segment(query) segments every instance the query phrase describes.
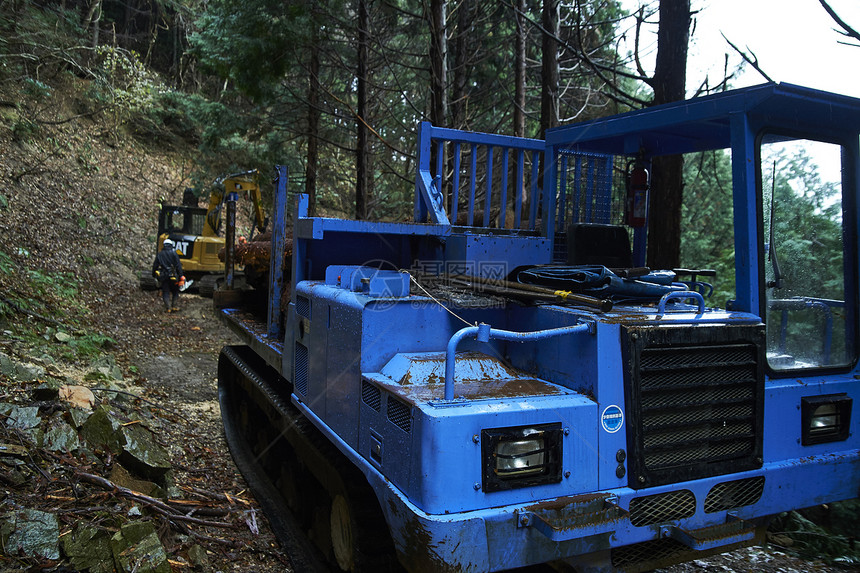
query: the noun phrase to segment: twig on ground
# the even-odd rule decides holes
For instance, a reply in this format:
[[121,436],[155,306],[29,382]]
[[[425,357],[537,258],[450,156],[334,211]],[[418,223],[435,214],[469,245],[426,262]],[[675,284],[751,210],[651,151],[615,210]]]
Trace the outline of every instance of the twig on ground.
[[229,528],[236,528],[235,524],[223,522],[209,521],[183,515],[166,503],[146,495],[129,489],[119,485],[105,478],[90,473],[76,473],[77,478],[82,481],[101,487],[107,490],[116,492],[119,495],[139,502],[145,504],[171,521],[175,520],[208,527]]
[[97,387],[89,389],[92,391],[96,391],[111,392],[129,396],[140,400],[168,413],[178,416],[187,422],[191,422],[187,418],[178,412],[164,407],[137,394],[126,391],[115,389],[100,387]]

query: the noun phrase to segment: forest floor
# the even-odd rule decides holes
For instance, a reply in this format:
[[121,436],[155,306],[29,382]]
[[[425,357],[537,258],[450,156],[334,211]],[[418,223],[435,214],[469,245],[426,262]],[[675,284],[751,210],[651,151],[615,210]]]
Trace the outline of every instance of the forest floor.
[[[17,364],[35,368],[41,375],[29,381],[9,373],[0,374],[0,406],[23,408],[39,406],[39,416],[70,415],[72,409],[61,401],[37,399],[35,391],[48,382],[95,387],[105,386],[104,378],[88,376],[108,359],[116,375],[111,383],[119,392],[94,392],[96,402],[121,407],[130,424],[144,423],[168,454],[174,472],[172,494],[196,509],[181,516],[175,509],[160,510],[146,498],[130,496],[84,475],[107,479],[118,462],[105,452],[52,451],[11,430],[8,414],[0,414],[0,444],[24,445],[16,456],[0,454],[0,515],[24,507],[58,515],[60,541],[85,521],[117,534],[128,521],[152,521],[173,571],[292,571],[289,558],[280,547],[234,464],[224,441],[217,398],[217,354],[222,345],[237,342],[232,333],[218,321],[210,300],[189,293],[180,298],[180,312],[165,314],[156,292],[139,290],[137,273],[151,265],[159,200],[178,203],[189,180],[191,156],[180,148],[165,149],[130,137],[122,127],[98,119],[81,106],[80,85],[69,83],[46,100],[29,98],[9,86],[0,86],[0,249],[16,273],[0,272],[0,352]],[[749,549],[672,568],[671,572],[718,571],[789,573],[795,571],[837,572],[845,569],[793,557],[771,547]],[[0,571],[77,571],[65,553],[53,558],[6,552],[0,554]],[[74,338],[107,341],[97,357],[70,354],[66,330]],[[46,291],[22,292],[23,277],[39,278]],[[32,308],[48,308],[38,313],[7,301],[34,301]],[[52,299],[45,307],[38,306],[39,298]]]

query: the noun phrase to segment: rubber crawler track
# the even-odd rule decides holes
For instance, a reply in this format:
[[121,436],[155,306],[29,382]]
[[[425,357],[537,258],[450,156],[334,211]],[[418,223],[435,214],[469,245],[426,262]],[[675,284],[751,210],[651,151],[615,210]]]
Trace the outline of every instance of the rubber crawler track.
[[281,493],[270,480],[258,458],[244,438],[240,422],[238,393],[235,378],[224,375],[225,360],[255,386],[283,416],[290,418],[286,405],[278,393],[245,360],[253,361],[254,355],[247,347],[224,347],[219,358],[218,394],[226,439],[234,461],[260,504],[277,538],[287,553],[296,572],[328,572],[332,570],[320,559],[317,551],[295,519]]

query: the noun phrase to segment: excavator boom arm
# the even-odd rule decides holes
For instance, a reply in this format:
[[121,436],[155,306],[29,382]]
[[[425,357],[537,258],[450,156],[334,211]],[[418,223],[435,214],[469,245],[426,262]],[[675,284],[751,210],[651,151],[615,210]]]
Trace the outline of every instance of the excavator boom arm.
[[224,202],[230,192],[248,191],[253,204],[255,225],[260,234],[265,231],[266,221],[262,205],[262,199],[259,181],[259,173],[257,169],[230,174],[215,181],[211,191],[203,236],[217,236],[219,232],[221,209]]

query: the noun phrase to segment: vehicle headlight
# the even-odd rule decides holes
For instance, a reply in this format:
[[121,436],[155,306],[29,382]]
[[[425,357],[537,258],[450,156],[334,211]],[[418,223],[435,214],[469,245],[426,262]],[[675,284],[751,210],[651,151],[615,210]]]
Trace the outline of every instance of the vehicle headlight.
[[809,397],[801,398],[802,436],[802,445],[809,445],[846,440],[849,434],[852,404],[852,399],[843,394]]
[[561,481],[562,439],[561,423],[522,427],[486,429],[482,431],[481,437],[483,464],[483,491],[488,492],[497,491],[557,482]]

